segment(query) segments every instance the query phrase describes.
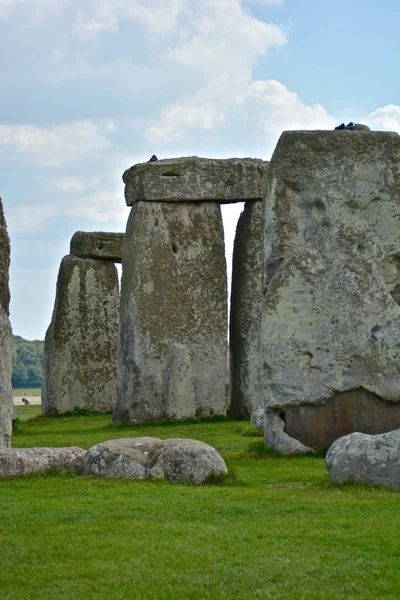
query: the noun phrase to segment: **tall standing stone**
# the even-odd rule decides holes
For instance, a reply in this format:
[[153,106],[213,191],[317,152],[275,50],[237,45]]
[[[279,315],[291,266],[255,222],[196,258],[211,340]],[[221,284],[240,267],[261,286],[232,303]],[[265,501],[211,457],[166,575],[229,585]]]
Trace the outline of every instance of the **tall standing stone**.
[[266,401],[266,443],[276,449],[287,448],[288,438],[294,438],[296,452],[300,443],[318,450],[328,446],[335,439],[357,429],[367,433],[377,433],[400,427],[400,309],[398,295],[400,272],[400,136],[393,133],[356,131],[316,132],[283,132],[270,164],[268,190],[266,196],[266,234],[262,328],[263,392]]
[[230,326],[231,376],[231,415],[236,418],[242,416],[250,417],[258,409],[263,408],[261,356],[261,318],[263,266],[264,228],[264,201],[254,201],[246,203],[237,225],[233,256]]
[[119,299],[118,273],[112,261],[76,257],[69,255],[62,259],[58,277],[55,303],[52,320],[47,332],[45,341],[42,398],[43,414],[49,415],[69,412],[78,407],[94,411],[112,411],[116,397],[117,342],[118,333]]
[[226,399],[227,323],[227,308],[226,271],[223,228],[220,203],[262,200],[262,185],[266,163],[261,160],[235,158],[223,160],[188,157],[135,165],[124,173],[126,204],[132,207],[128,223],[122,258],[123,272],[122,278],[120,336],[118,367],[118,398],[113,418],[115,422],[131,422],[137,420],[146,420],[163,416],[163,380],[168,358],[175,343],[186,347],[191,360],[197,417],[225,413]]
[[174,343],[186,345],[191,360],[195,394],[196,414],[202,416],[225,413],[226,334],[227,325],[226,272],[223,229],[220,207],[217,203],[184,203],[138,202],[133,205],[128,222],[122,257],[123,270],[121,288],[118,396],[113,418],[115,422],[129,422],[163,417],[163,382],[167,359]]
[[12,369],[12,331],[9,319],[9,304],[10,300],[9,281],[10,247],[10,243],[1,198],[0,201],[0,449],[11,447],[12,424],[13,412],[13,403],[11,383]]

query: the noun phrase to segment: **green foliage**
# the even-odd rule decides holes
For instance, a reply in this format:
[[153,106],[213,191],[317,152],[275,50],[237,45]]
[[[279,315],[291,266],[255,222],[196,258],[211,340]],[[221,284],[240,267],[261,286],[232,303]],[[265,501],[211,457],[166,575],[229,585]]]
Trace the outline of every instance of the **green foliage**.
[[[19,423],[20,431],[13,441],[13,447],[78,445],[85,448],[108,439],[139,436],[195,438],[209,443],[218,449],[226,461],[231,475],[201,486],[75,476],[56,472],[42,476],[5,480],[1,482],[0,531],[2,546],[0,580],[1,600],[28,599],[100,600],[133,598],[139,600],[297,600],[398,599],[400,586],[399,553],[400,522],[399,491],[356,485],[337,486],[329,482],[322,456],[287,457],[265,450],[257,430],[252,437],[249,422],[226,420],[112,427],[110,414],[84,417],[37,418]],[[20,406],[17,417],[37,414],[38,406]]]
[[42,377],[44,342],[39,340],[29,341],[19,336],[13,336],[13,365],[12,384],[13,388],[24,387],[41,387]]

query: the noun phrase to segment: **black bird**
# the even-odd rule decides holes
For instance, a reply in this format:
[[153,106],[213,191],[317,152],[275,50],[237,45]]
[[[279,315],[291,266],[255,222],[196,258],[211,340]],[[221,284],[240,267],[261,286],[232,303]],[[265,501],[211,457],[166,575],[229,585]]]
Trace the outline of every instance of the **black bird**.
[[156,155],[152,155],[150,159],[149,158],[148,163],[150,163],[158,161],[158,159]]

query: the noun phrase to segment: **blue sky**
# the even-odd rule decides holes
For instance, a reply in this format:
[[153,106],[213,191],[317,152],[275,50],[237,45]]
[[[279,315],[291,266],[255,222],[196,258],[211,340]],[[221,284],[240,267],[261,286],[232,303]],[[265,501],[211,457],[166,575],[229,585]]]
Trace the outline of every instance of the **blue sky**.
[[[31,339],[43,338],[51,317],[58,268],[63,255],[68,254],[70,237],[77,230],[124,231],[128,212],[123,196],[122,172],[134,163],[145,161],[155,152],[160,158],[195,154],[210,157],[251,156],[269,159],[280,133],[286,129],[332,128],[341,121],[361,121],[375,129],[400,131],[400,79],[398,75],[400,4],[394,0],[145,0],[0,0],[0,189],[12,244],[11,285],[11,321],[15,333]],[[228,255],[240,206],[224,207]]]

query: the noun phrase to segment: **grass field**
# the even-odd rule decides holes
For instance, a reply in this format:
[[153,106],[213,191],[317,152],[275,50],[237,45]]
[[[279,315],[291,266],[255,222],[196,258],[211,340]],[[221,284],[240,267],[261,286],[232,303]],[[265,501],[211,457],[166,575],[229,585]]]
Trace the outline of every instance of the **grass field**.
[[[0,486],[0,533],[2,541],[0,553],[0,596],[2,600],[21,599],[80,599],[84,600],[143,599],[291,599],[398,599],[400,595],[400,495],[396,491],[359,485],[336,486],[329,482],[322,456],[282,457],[266,450],[259,432],[245,422],[221,421],[113,428],[110,415],[103,416],[21,420],[13,440],[14,447],[76,445],[87,448],[106,439],[144,435],[159,437],[190,437],[203,440],[215,446],[225,458],[232,475],[221,485],[196,486],[90,478],[68,475],[53,475],[1,481]],[[35,416],[38,406],[18,407],[19,417]]]
[[41,388],[13,388],[13,396],[16,397],[31,396],[36,397],[41,396]]

